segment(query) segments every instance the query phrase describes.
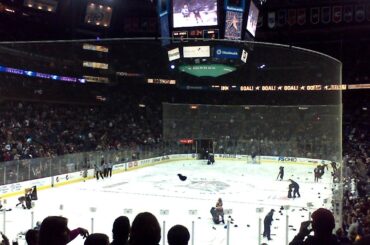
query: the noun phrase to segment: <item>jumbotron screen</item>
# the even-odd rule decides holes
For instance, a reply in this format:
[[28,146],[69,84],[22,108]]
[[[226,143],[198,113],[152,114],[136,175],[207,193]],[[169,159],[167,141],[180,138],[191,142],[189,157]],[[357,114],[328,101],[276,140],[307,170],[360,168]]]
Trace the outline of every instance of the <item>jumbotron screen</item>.
[[217,0],[172,0],[173,14],[173,28],[193,27],[204,26],[213,26],[218,25],[217,4]]
[[254,37],[256,37],[255,36],[257,25],[258,20],[259,10],[254,3],[253,0],[251,0],[250,5],[248,16],[248,18],[246,28],[250,34]]

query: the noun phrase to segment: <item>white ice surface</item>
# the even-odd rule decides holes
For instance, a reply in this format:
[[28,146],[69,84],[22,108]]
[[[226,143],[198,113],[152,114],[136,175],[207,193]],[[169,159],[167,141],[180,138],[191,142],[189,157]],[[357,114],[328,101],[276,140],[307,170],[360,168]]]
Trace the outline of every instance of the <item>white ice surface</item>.
[[[214,225],[211,218],[210,210],[220,196],[223,200],[224,209],[231,209],[230,217],[234,220],[229,229],[229,245],[258,244],[258,223],[259,217],[263,218],[272,207],[276,210],[271,228],[273,240],[267,244],[285,244],[286,213],[289,217],[289,225],[294,226],[289,228],[289,241],[298,232],[299,226],[302,221],[308,220],[309,212],[300,208],[307,208],[307,202],[312,202],[314,206],[313,210],[320,207],[330,208],[332,187],[330,174],[326,173],[319,183],[313,183],[313,166],[307,166],[283,164],[250,164],[234,161],[218,161],[213,165],[207,165],[199,161],[177,161],[144,168],[113,175],[111,179],[98,180],[94,179],[83,182],[45,190],[37,192],[39,199],[32,210],[24,210],[20,208],[15,208],[16,198],[10,198],[7,205],[12,211],[6,213],[6,233],[10,239],[16,238],[19,232],[25,231],[31,227],[33,211],[34,223],[50,215],[63,215],[69,219],[69,228],[83,227],[91,231],[93,218],[94,232],[105,233],[111,238],[112,225],[115,218],[121,215],[129,216],[131,223],[137,213],[146,211],[151,212],[156,216],[165,232],[173,225],[180,224],[187,226],[190,232],[195,245],[211,245],[227,244],[227,231],[222,224]],[[287,178],[292,178],[300,184],[301,198],[287,199],[288,185]],[[276,181],[279,166],[285,166],[284,181]],[[283,205],[290,205],[290,209],[282,215],[278,212]],[[79,236],[70,245],[83,244],[83,239]],[[179,173],[188,177],[186,181],[180,181],[177,175]],[[0,226],[3,230],[4,216],[0,213]],[[264,211],[260,214],[255,213],[257,207],[263,207]],[[188,210],[196,210],[196,215],[190,215]],[[160,210],[168,210],[168,214],[163,214]],[[96,212],[92,213],[90,207],[96,208]],[[194,220],[194,234],[192,234],[192,224]],[[263,237],[261,242],[268,242]],[[230,221],[229,215],[224,215]]]

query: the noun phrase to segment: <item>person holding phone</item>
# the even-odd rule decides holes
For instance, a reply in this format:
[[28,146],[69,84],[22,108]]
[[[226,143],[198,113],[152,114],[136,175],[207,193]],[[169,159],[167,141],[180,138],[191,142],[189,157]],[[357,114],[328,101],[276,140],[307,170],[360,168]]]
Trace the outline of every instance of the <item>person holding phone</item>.
[[[323,208],[319,208],[311,214],[312,221],[306,221],[302,222],[299,232],[289,244],[290,245],[333,245],[340,245],[336,236],[332,234],[332,230],[333,230],[335,226],[335,222],[334,217],[331,211]],[[313,231],[315,235],[309,235]]]

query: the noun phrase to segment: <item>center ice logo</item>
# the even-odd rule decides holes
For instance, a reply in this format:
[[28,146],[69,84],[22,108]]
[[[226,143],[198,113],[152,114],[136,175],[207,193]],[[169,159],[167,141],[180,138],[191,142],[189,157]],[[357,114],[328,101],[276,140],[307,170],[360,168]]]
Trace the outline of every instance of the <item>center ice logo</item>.
[[223,182],[219,181],[211,181],[201,180],[199,181],[193,181],[186,187],[193,189],[209,192],[213,193],[216,192],[224,190],[229,187],[229,185]]

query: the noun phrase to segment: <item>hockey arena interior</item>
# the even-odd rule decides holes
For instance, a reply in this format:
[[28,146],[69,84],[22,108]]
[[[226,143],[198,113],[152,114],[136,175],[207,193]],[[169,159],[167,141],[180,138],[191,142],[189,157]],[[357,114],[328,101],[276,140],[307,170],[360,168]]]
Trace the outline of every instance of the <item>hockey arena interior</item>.
[[5,0],[0,3],[0,242],[5,245],[125,244],[130,245],[240,245],[248,243],[261,245],[370,244],[370,202],[369,109],[370,33],[366,32],[370,25],[370,4],[366,1],[343,1],[235,0]]

